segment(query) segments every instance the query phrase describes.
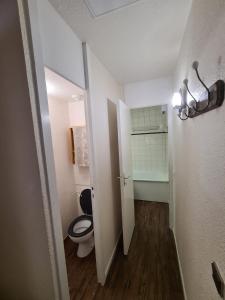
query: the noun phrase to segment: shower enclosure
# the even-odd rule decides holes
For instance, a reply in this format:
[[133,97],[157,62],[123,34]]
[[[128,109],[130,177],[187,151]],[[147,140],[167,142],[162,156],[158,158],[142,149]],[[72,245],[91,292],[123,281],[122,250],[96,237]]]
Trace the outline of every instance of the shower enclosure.
[[167,114],[167,105],[158,106],[139,108],[131,109],[132,138],[131,139],[133,167],[134,192],[136,200],[144,200],[164,202],[168,202],[169,194],[169,185],[168,162],[168,137]]

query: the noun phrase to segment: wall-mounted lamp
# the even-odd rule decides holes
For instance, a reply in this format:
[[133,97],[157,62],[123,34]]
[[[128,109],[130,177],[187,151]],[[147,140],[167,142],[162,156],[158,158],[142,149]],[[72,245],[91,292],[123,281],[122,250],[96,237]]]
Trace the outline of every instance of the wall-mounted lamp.
[[179,93],[177,92],[175,93],[174,94],[172,100],[172,106],[175,108],[179,108],[181,106],[182,102],[182,98],[180,92]]
[[[192,67],[195,71],[198,79],[203,86],[205,90],[199,98],[198,100],[189,89],[188,83],[188,79],[183,79],[183,88],[179,92],[174,94],[172,102],[173,107],[178,110],[178,117],[182,120],[186,120],[189,118],[193,118],[201,114],[209,111],[221,106],[224,100],[224,88],[225,84],[223,80],[219,80],[215,82],[212,86],[208,88],[201,78],[199,74],[198,69],[199,64],[196,60],[192,65]],[[187,101],[187,96],[189,96],[189,101]]]
[[188,119],[188,105],[186,103],[185,99],[184,90],[180,89],[180,91],[176,93],[174,93],[172,100],[172,104],[173,108],[177,110],[178,117],[182,120],[184,120]]

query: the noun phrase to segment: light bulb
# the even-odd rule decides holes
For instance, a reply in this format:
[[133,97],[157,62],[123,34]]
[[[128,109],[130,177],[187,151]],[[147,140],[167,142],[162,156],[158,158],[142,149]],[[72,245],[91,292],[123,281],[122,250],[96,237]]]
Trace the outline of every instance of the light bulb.
[[191,95],[188,93],[187,96],[187,104],[191,106],[192,102],[194,101]]
[[49,93],[49,95],[54,93],[55,89],[55,86],[51,83],[48,81],[46,81],[47,93],[48,95]]
[[172,100],[172,106],[175,108],[180,107],[182,103],[182,101],[181,94],[177,92],[178,93],[174,93]]

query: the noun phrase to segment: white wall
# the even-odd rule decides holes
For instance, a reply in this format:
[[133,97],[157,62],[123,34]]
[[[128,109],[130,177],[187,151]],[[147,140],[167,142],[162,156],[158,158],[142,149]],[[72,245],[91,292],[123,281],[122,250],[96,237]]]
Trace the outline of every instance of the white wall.
[[143,107],[159,105],[166,104],[170,101],[172,92],[172,77],[162,77],[164,78],[159,78],[151,80],[145,81],[136,82],[127,84],[124,87],[125,101],[127,105],[131,108]]
[[82,45],[81,41],[80,41],[72,30],[65,22],[48,1],[49,0],[38,0],[37,3],[38,4],[40,36],[41,36],[42,47],[44,62],[45,65],[54,71],[81,87],[85,88],[84,71],[83,62]]
[[49,247],[43,203],[44,196],[42,190],[39,165],[35,137],[30,96],[28,88],[28,81],[22,40],[17,1],[2,0],[0,4],[1,36],[0,38],[1,48],[0,62],[1,94],[0,98],[1,108],[0,142],[1,146],[0,156],[1,164],[0,172],[1,192],[0,216],[1,222],[0,273],[0,299],[47,299],[51,300],[56,299],[54,292],[52,270]]
[[[221,299],[218,295],[211,274],[211,262],[216,260],[225,280],[225,182],[225,103],[222,107],[195,118],[182,122],[174,115],[175,183],[176,215],[175,232],[186,291],[188,300],[212,300]],[[193,2],[177,66],[174,91],[178,91],[185,77],[189,78],[191,91],[199,93],[203,90],[197,79],[191,67],[193,61],[198,60],[200,64],[199,69],[208,87],[220,78],[225,79],[225,37],[224,33],[225,23],[225,2],[221,0],[199,0]]]
[[78,211],[76,195],[75,181],[74,176],[73,165],[71,159],[69,145],[69,131],[70,126],[69,109],[68,101],[60,99],[49,97],[48,101],[49,107],[49,113],[51,128],[53,148],[56,175],[57,187],[58,195],[60,203],[60,210],[62,222],[62,229],[64,239],[67,235],[67,231],[70,224],[74,218],[78,215]]
[[[104,278],[108,270],[115,247],[121,231],[121,219],[120,196],[119,182],[116,176],[119,172],[118,158],[110,152],[112,151],[118,153],[117,145],[116,142],[113,148],[111,144],[112,139],[117,140],[117,135],[115,129],[109,127],[109,118],[111,119],[110,124],[116,124],[116,115],[115,104],[119,98],[123,100],[123,89],[114,79],[111,75],[96,57],[88,47],[87,50],[87,57],[89,77],[89,91],[91,110],[92,128],[94,153],[95,173],[96,182],[95,191],[95,196],[94,201],[96,201],[99,211],[99,230],[97,238],[101,244],[101,253],[96,252],[104,272],[99,274],[101,282],[106,278]],[[111,101],[111,105],[107,103],[109,98]],[[114,131],[113,137],[109,135]],[[110,106],[114,105],[114,109]],[[109,110],[108,105],[110,105]]]
[[69,105],[69,112],[70,122],[71,126],[85,126],[86,124],[85,116],[85,112],[84,101],[77,101],[75,102],[70,102]]

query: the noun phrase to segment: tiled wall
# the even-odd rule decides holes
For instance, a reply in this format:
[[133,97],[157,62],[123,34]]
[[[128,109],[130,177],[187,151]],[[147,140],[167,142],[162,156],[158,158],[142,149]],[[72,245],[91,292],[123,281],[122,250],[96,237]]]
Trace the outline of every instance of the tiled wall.
[[167,113],[162,113],[162,109],[163,111],[167,110],[165,105],[163,106],[159,106],[147,107],[143,108],[131,109],[132,130],[134,132],[139,131],[160,130],[164,129],[166,132],[167,128]]
[[[152,107],[137,109],[133,109],[131,112],[132,127],[133,133],[142,132],[143,134],[136,135],[132,135],[132,148],[133,170],[133,176],[134,180],[166,181],[168,181],[168,164],[167,133],[154,133],[158,131],[162,132],[167,131],[167,116],[166,112],[162,114],[161,106],[155,106],[157,107]],[[146,130],[152,132],[151,134],[145,134]]]

